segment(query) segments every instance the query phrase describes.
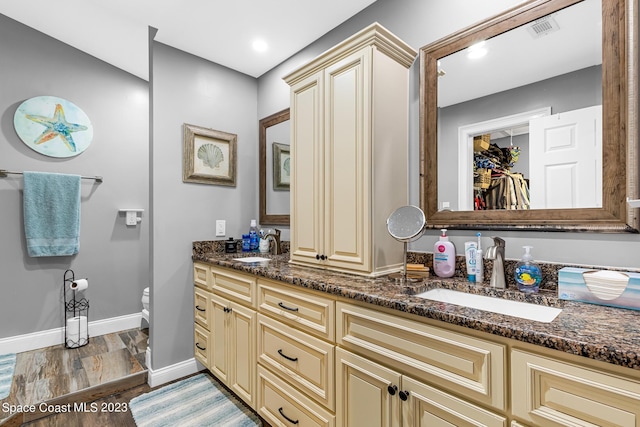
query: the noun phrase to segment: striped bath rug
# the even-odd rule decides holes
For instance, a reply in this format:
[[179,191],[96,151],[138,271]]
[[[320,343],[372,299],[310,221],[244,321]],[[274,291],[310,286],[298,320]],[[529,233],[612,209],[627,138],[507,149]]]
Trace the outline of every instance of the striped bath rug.
[[262,426],[260,419],[212,378],[204,374],[199,374],[194,376],[138,396],[130,401],[129,406],[137,427],[159,427],[163,426],[198,427],[216,426],[243,427]]
[[4,399],[9,395],[12,384],[16,361],[16,356],[15,352],[10,354],[0,355],[0,399]]

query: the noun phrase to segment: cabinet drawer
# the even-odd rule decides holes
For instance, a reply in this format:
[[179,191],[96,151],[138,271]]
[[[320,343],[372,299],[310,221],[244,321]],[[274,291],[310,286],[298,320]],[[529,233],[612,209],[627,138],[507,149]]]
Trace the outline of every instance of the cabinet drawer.
[[194,318],[195,322],[210,332],[211,322],[209,302],[211,294],[208,292],[196,287],[194,291]]
[[294,329],[259,313],[258,318],[258,361],[283,376],[312,397],[330,409],[334,410],[334,346],[326,342]]
[[298,427],[335,427],[335,416],[292,387],[265,368],[258,365],[258,402],[257,409],[259,414],[273,427],[290,427],[294,425]]
[[211,288],[211,273],[209,265],[198,263],[194,263],[194,283],[205,288]]
[[212,287],[215,292],[232,300],[255,308],[256,280],[254,276],[240,273],[231,270],[212,267],[211,269],[213,280],[212,279],[213,286]]
[[205,329],[199,325],[195,323],[194,336],[194,350],[195,358],[205,366],[208,367],[209,365],[209,355],[210,333]]
[[640,427],[640,381],[598,371],[520,350],[514,349],[511,356],[513,414],[534,425],[557,426],[597,426]]
[[504,410],[506,406],[505,400],[506,378],[506,351],[505,346],[423,323],[349,304],[337,302],[336,343],[410,374],[421,381],[433,383],[482,403]]
[[258,284],[258,305],[261,312],[268,314],[284,323],[313,334],[333,342],[335,335],[334,328],[335,304],[333,300],[317,295],[287,287],[275,282],[259,279]]

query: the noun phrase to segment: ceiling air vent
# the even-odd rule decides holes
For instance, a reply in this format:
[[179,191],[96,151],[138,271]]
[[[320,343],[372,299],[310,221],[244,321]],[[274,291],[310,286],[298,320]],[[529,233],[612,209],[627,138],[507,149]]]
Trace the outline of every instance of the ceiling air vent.
[[559,27],[553,16],[549,15],[532,22],[527,28],[528,31],[533,38],[538,38],[542,37],[559,30]]

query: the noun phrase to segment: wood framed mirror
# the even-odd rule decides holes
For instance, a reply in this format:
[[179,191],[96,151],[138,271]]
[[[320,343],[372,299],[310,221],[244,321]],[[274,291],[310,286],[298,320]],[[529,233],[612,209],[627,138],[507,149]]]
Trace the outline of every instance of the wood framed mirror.
[[290,193],[287,186],[282,186],[283,174],[274,170],[274,152],[282,153],[282,146],[289,146],[290,136],[289,128],[290,110],[286,109],[259,120],[259,224],[264,225],[289,225],[290,221],[289,207],[290,203]]
[[[420,206],[426,214],[428,228],[618,232],[639,232],[639,211],[627,205],[627,198],[638,199],[637,115],[638,101],[637,0],[531,0],[424,47],[420,51]],[[565,114],[562,103],[578,94],[582,94],[582,89],[567,89],[579,80],[572,73],[577,69],[567,68],[559,74],[536,76],[533,70],[549,70],[563,59],[550,54],[560,46],[556,38],[563,30],[548,36],[549,27],[573,20],[585,27],[593,23],[572,16],[568,21],[563,15],[595,7],[597,22],[591,30],[595,39],[582,37],[576,41],[584,45],[593,41],[591,48],[601,59],[601,64],[586,63],[578,67],[597,71],[598,80],[596,94],[587,96],[592,104],[601,104],[601,113],[597,113],[601,128],[596,128],[595,134],[601,137],[601,153],[591,174],[598,175],[594,201],[584,205],[574,203],[559,207],[550,202],[542,205],[531,198],[531,203],[518,209],[508,208],[481,209],[470,200],[467,208],[458,209],[458,192],[465,187],[481,188],[481,184],[464,181],[471,172],[460,169],[459,163],[476,168],[472,139],[458,141],[458,134],[471,138],[472,134],[462,132],[481,121],[499,120],[530,111],[539,111],[547,107],[552,114]],[[490,80],[483,80],[482,74],[469,64],[449,70],[455,56],[466,55],[470,47],[482,42],[489,44],[499,42],[512,46],[505,62],[495,62],[489,70]],[[504,107],[500,116],[481,119],[467,113],[466,122],[453,120],[454,128],[446,128],[446,114],[473,101],[484,111],[490,111],[492,106]],[[568,162],[544,176],[543,183],[526,180],[528,185],[552,189],[580,179]],[[532,38],[541,37],[533,26],[541,27],[548,46],[542,62],[522,39],[516,42],[503,41],[520,31],[529,32]],[[520,88],[539,84],[555,82],[556,86],[543,87],[536,86],[535,94],[554,92],[554,87],[560,87],[573,91],[568,96],[543,100],[533,97],[523,97]],[[445,78],[453,81],[457,74],[474,85],[465,90],[459,83],[454,94],[443,92]],[[493,86],[498,82],[504,82],[514,76],[527,78],[508,87]],[[562,193],[546,199],[560,200],[561,204],[574,197]],[[471,146],[471,153],[460,154],[461,144]],[[570,45],[560,56],[567,56],[575,50]],[[513,124],[506,130],[513,140],[514,132]],[[537,167],[542,161],[529,159],[529,164]],[[459,174],[450,179],[445,175],[451,171]],[[526,65],[528,59],[535,59],[533,65]],[[449,156],[455,163],[446,162],[448,150]],[[488,93],[475,92],[488,88]],[[529,146],[540,140],[531,139]],[[551,145],[545,140],[545,149]],[[481,132],[484,136],[492,129]]]

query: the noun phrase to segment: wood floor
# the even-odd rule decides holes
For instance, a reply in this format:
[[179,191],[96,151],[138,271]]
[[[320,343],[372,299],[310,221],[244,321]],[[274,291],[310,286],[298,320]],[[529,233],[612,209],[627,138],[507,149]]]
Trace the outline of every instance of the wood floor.
[[[51,411],[62,410],[67,403],[87,402],[146,383],[145,351],[147,347],[148,329],[133,329],[131,330],[90,338],[89,344],[80,348],[68,349],[61,345],[49,347],[17,354],[14,378],[9,396],[0,401],[0,422],[11,417],[6,424],[15,425],[49,415]],[[26,413],[16,421],[16,417],[11,413],[19,406],[26,407],[34,404],[38,409],[35,414]],[[45,411],[40,410],[40,402],[46,402],[52,407],[44,406]],[[67,422],[63,425],[75,425]]]
[[[147,383],[145,360],[148,330],[133,330],[91,338],[89,345],[76,349],[65,349],[63,345],[17,354],[14,380],[9,397],[0,401],[0,427],[136,427],[128,405],[131,399],[152,390]],[[28,405],[35,404],[38,409],[35,414],[27,413],[16,415],[4,413],[4,405]],[[40,411],[40,402],[45,402],[44,411]],[[264,427],[271,427],[266,421],[262,420]]]

